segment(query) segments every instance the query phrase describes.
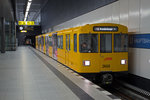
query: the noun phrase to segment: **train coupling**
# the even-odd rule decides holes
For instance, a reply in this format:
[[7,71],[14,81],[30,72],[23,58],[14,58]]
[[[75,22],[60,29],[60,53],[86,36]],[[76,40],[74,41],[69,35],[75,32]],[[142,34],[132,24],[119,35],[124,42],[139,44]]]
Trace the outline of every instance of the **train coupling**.
[[112,84],[113,79],[113,75],[108,73],[104,74],[103,74],[99,77],[101,77],[101,84],[103,85],[107,85]]

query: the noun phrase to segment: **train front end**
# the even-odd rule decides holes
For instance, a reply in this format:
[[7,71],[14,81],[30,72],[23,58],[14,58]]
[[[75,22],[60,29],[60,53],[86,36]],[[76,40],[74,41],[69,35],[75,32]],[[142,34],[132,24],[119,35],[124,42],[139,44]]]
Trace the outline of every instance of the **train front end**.
[[91,76],[95,78],[101,78],[98,80],[101,80],[102,84],[108,84],[112,83],[113,77],[114,79],[113,75],[117,73],[127,72],[128,70],[128,31],[127,27],[122,25],[116,24],[108,24],[104,23],[106,24],[94,24],[83,27],[79,35],[79,42],[80,62],[80,73],[81,73],[85,76]]

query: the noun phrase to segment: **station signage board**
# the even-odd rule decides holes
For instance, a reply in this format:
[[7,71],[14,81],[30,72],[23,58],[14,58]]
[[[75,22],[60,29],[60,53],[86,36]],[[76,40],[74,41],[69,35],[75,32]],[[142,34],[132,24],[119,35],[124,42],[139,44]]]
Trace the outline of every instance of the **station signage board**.
[[18,25],[35,25],[34,22],[35,21],[18,21]]
[[131,34],[133,35],[129,35],[129,47],[134,48],[141,48],[150,49],[150,34]]

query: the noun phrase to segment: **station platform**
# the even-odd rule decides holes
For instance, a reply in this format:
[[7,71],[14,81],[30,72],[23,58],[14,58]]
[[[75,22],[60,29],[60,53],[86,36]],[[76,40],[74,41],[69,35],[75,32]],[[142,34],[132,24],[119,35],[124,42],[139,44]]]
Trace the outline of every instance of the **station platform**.
[[64,66],[51,58],[31,47],[18,47],[17,51],[8,51],[8,52],[4,54],[0,54],[0,100],[120,100],[119,98],[106,91],[88,80],[69,69]]

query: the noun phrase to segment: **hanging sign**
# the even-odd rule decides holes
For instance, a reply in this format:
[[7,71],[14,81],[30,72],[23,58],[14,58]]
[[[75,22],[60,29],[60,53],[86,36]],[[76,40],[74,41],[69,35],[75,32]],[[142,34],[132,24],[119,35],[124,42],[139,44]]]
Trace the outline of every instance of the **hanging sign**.
[[35,21],[18,21],[18,25],[35,25],[34,22]]

